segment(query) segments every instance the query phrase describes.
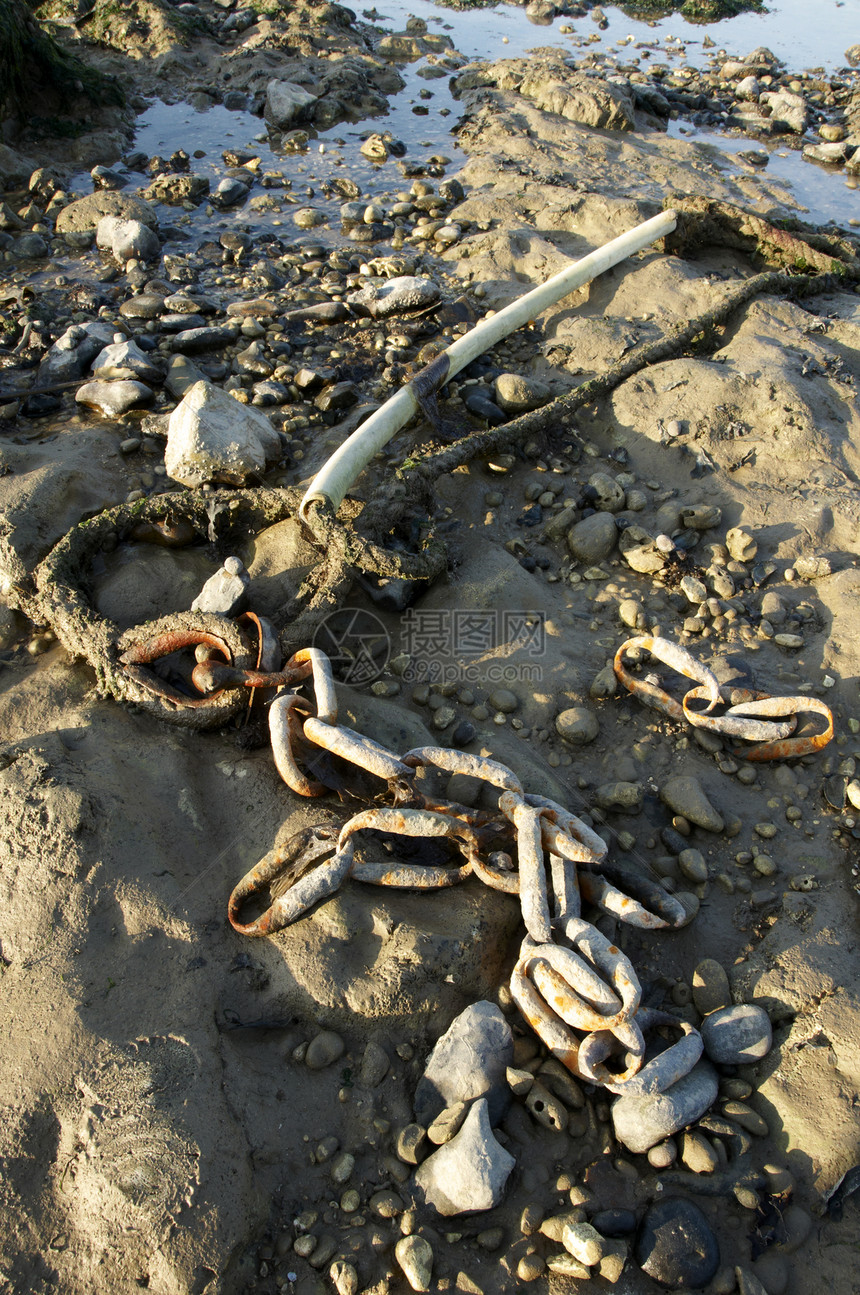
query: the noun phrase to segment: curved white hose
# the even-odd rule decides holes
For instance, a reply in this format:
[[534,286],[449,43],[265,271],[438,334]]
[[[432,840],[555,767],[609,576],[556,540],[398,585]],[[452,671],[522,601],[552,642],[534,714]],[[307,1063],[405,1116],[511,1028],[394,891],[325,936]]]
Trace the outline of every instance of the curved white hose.
[[[470,331],[456,340],[443,354],[448,359],[445,382],[480,355],[570,293],[654,241],[672,232],[676,228],[677,212],[668,210],[650,219],[568,266],[497,313],[483,320]],[[334,510],[338,508],[360,472],[417,411],[418,403],[410,382],[391,397],[360,426],[329,458],[311,482],[299,507],[303,518],[313,501],[328,501]]]

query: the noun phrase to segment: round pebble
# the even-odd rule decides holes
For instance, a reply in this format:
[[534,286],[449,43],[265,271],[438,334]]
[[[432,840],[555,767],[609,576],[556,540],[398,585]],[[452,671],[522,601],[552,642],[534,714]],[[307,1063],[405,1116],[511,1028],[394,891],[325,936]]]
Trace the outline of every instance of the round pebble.
[[704,1286],[715,1276],[720,1260],[719,1249],[716,1238],[702,1211],[690,1201],[675,1196],[656,1201],[645,1213],[635,1245],[635,1257],[641,1268],[651,1277],[667,1286],[696,1289]]
[[319,1070],[327,1067],[335,1062],[343,1055],[345,1048],[344,1040],[336,1033],[332,1031],[322,1031],[309,1042],[304,1058],[305,1063],[311,1070]]
[[594,712],[585,707],[575,706],[564,711],[558,716],[555,722],[556,730],[563,740],[575,745],[585,745],[591,742],[597,737],[599,730],[598,720]]
[[772,1027],[767,1014],[762,1007],[751,1004],[739,1004],[713,1012],[704,1018],[701,1029],[706,1054],[716,1063],[730,1065],[745,1064],[759,1060],[767,1054],[772,1044]]
[[522,1256],[517,1265],[517,1276],[520,1281],[528,1283],[539,1279],[546,1270],[546,1263],[542,1256],[535,1254]]
[[657,1169],[668,1169],[677,1161],[677,1149],[675,1143],[669,1139],[655,1145],[648,1150],[647,1157],[650,1164]]

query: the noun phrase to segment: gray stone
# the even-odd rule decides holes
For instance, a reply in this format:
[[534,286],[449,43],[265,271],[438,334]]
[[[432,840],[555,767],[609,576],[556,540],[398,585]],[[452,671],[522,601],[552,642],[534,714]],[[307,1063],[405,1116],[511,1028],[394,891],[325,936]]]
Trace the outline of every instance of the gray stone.
[[239,562],[239,572],[229,569],[226,562],[223,567],[207,580],[198,596],[192,601],[191,610],[230,616],[238,615],[246,606],[250,577]]
[[618,781],[601,785],[597,789],[595,794],[597,803],[601,808],[622,810],[631,813],[637,813],[641,810],[644,798],[644,785],[640,782]]
[[701,1117],[715,1101],[718,1093],[718,1081],[716,1072],[710,1062],[702,1060],[691,1071],[662,1093],[646,1096],[619,1097],[610,1109],[616,1138],[634,1154],[643,1153]]
[[513,713],[518,707],[519,701],[515,694],[508,689],[500,688],[495,690],[489,695],[488,702],[491,708],[504,714]]
[[438,1146],[447,1144],[456,1134],[462,1126],[470,1106],[465,1102],[457,1102],[443,1111],[433,1122],[426,1132],[429,1141]]
[[56,230],[57,234],[95,230],[103,217],[110,215],[123,220],[137,220],[154,230],[158,225],[157,213],[149,203],[130,195],[109,191],[99,191],[72,202],[58,213],[56,220]]
[[77,403],[95,408],[108,417],[118,417],[132,409],[147,405],[152,401],[154,393],[149,387],[140,382],[132,380],[107,381],[96,380],[85,384],[77,390],[75,397]]
[[564,711],[557,717],[555,724],[558,734],[566,741],[576,745],[585,745],[591,742],[597,737],[599,730],[598,720],[594,712],[584,706],[575,706]]
[[437,302],[441,294],[437,285],[430,278],[415,276],[397,276],[383,283],[369,284],[360,290],[349,295],[347,299],[348,303],[360,312],[378,318],[401,312],[422,309]]
[[688,775],[677,775],[667,779],[660,789],[660,797],[676,814],[680,814],[691,822],[709,831],[720,832],[725,826],[722,818],[710,803],[701,785],[695,777]]
[[504,373],[496,377],[494,385],[494,395],[497,405],[506,413],[513,415],[530,411],[548,403],[552,398],[552,392],[544,383],[518,374]]
[[150,355],[141,351],[134,341],[127,340],[116,335],[114,343],[104,348],[93,361],[92,368],[95,377],[110,380],[130,378],[149,383],[160,382],[163,375],[160,369],[153,364]]
[[41,362],[37,373],[37,386],[73,380],[82,377],[93,360],[113,339],[113,328],[107,323],[99,320],[81,324],[72,324],[53,344]]
[[701,1029],[706,1053],[713,1061],[722,1064],[747,1064],[761,1059],[768,1053],[772,1045],[772,1027],[767,1012],[755,1004],[738,1004],[714,1011],[704,1019]]
[[588,488],[588,497],[593,498],[594,505],[599,511],[615,514],[622,510],[625,505],[625,493],[623,487],[607,473],[598,472],[589,477]]
[[722,518],[722,510],[716,505],[702,505],[682,508],[680,514],[680,523],[683,527],[698,530],[706,530],[720,525]]
[[49,247],[47,242],[39,233],[26,233],[16,239],[11,249],[14,256],[20,259],[45,259],[49,254]]
[[457,1102],[481,1098],[486,1100],[491,1121],[494,1125],[502,1118],[511,1099],[506,1080],[506,1069],[513,1060],[513,1041],[510,1028],[498,1005],[483,1000],[465,1009],[452,1023],[433,1048],[415,1093],[415,1111],[418,1122],[426,1129],[445,1108]]
[[707,864],[701,852],[691,847],[681,851],[678,857],[679,868],[686,879],[699,884],[708,880],[708,871]]
[[446,1216],[492,1209],[501,1202],[507,1180],[515,1164],[515,1158],[497,1142],[491,1131],[488,1102],[481,1097],[472,1106],[458,1134],[427,1159],[416,1172],[414,1180],[416,1188],[427,1204],[433,1206],[439,1214]]
[[748,75],[740,80],[735,88],[735,93],[738,99],[749,101],[753,101],[757,100],[761,92],[762,86],[754,75]]
[[237,178],[226,175],[219,183],[211,197],[212,204],[222,208],[235,206],[244,201],[251,187]]
[[107,215],[100,219],[96,232],[96,243],[100,249],[108,251],[119,261],[124,263],[131,259],[150,260],[159,255],[161,246],[157,235],[145,222],[134,219],[125,219],[115,216]]
[[699,605],[707,600],[708,594],[707,588],[702,581],[692,575],[688,575],[683,577],[680,583],[681,592],[685,595],[689,602],[695,605]]
[[265,415],[251,407],[241,405],[227,393],[205,381],[192,385],[170,417],[165,462],[167,473],[173,479],[190,486],[216,481],[236,485],[242,485],[249,476],[258,476],[264,472],[267,463],[277,460],[281,453],[280,438]]
[[614,549],[618,532],[614,518],[609,512],[596,512],[573,526],[568,533],[567,538],[568,547],[573,557],[584,564],[593,565],[605,559]]
[[641,574],[653,574],[663,569],[666,560],[664,555],[655,544],[655,540],[642,527],[632,525],[621,532],[619,548],[627,564],[635,571]]
[[390,1068],[390,1061],[387,1053],[381,1045],[372,1040],[366,1045],[359,1072],[359,1082],[366,1087],[375,1088],[383,1081]]
[[183,355],[176,355],[170,359],[164,379],[164,385],[168,392],[177,400],[181,400],[189,389],[197,383],[209,381],[206,376],[193,362]]
[[193,175],[167,174],[157,176],[145,191],[145,199],[151,202],[159,202],[169,205],[182,205],[188,202],[198,205],[210,192],[210,181],[205,177]]
[[[198,326],[190,328],[186,326],[193,321],[194,317],[182,315],[176,317],[183,325],[180,331],[173,336],[171,344],[174,351],[183,353],[188,352],[194,353],[214,349],[219,349],[231,344],[236,338],[237,334],[235,325],[221,327],[213,326]],[[164,329],[167,316],[161,322]]]
[[272,80],[267,84],[264,114],[266,121],[278,129],[288,128],[307,114],[309,109],[317,103],[317,97],[293,82],[280,80]]

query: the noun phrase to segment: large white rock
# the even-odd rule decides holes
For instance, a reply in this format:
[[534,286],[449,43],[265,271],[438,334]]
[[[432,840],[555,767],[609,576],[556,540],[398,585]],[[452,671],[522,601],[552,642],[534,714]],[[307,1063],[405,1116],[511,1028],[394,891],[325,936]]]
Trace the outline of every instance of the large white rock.
[[99,248],[108,251],[122,263],[132,259],[147,260],[154,259],[160,253],[160,242],[155,232],[141,221],[134,219],[123,219],[116,216],[108,215],[101,218],[97,226],[96,241]]
[[516,1162],[513,1156],[497,1142],[492,1132],[487,1101],[481,1098],[474,1102],[460,1130],[453,1139],[425,1160],[415,1174],[415,1185],[425,1202],[444,1216],[485,1211],[493,1208],[500,1203],[508,1177]]
[[242,405],[227,393],[203,380],[193,384],[170,416],[165,461],[166,471],[171,478],[191,487],[211,482],[240,485],[252,476],[261,474],[268,463],[278,460],[281,453],[280,439],[266,416],[252,407]]
[[298,85],[290,81],[272,80],[267,85],[264,117],[272,125],[280,129],[286,128],[294,124],[301,116],[307,108],[316,103],[316,97]]

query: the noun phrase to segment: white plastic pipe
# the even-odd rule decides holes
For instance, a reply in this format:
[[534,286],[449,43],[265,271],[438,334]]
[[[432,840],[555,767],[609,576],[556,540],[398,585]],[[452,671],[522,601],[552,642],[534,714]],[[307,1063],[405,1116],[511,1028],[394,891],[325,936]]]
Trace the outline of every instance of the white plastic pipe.
[[[672,232],[676,228],[677,212],[668,209],[565,268],[500,311],[485,319],[457,340],[443,353],[448,359],[446,382],[473,360],[567,295],[654,241]],[[356,478],[370,461],[416,413],[419,406],[410,382],[392,396],[359,427],[329,458],[311,482],[300,506],[300,515],[304,517],[313,501],[328,501],[336,511]]]

